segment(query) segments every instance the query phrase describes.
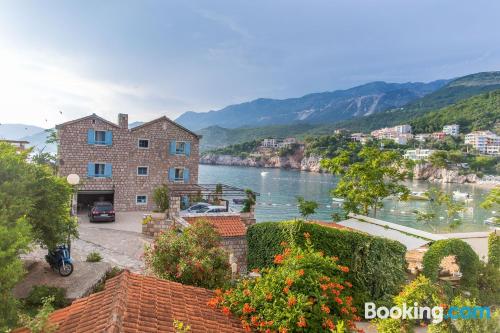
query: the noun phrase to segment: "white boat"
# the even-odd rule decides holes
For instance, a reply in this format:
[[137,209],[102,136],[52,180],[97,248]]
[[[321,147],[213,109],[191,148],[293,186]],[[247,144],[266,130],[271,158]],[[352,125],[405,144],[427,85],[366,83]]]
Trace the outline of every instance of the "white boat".
[[429,200],[429,198],[426,192],[413,191],[409,194],[408,198],[411,200]]
[[339,198],[333,197],[332,200],[332,202],[337,203],[344,203],[345,200],[343,198]]
[[264,171],[260,173],[261,176],[265,176],[270,172],[266,172]]
[[472,199],[471,195],[468,193],[467,192],[453,191],[453,199],[456,200],[467,200]]

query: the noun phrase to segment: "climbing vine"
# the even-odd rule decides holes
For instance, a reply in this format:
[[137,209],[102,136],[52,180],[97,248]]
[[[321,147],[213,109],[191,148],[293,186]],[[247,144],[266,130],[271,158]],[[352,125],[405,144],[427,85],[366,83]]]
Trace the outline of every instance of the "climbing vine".
[[456,256],[456,261],[460,268],[462,274],[461,281],[461,287],[468,289],[472,293],[477,292],[478,272],[480,265],[479,257],[474,251],[469,244],[459,239],[446,239],[444,240],[439,240],[433,243],[425,254],[423,260],[423,271],[424,275],[434,282],[438,280],[438,274],[440,269],[440,265],[443,258],[452,255]]

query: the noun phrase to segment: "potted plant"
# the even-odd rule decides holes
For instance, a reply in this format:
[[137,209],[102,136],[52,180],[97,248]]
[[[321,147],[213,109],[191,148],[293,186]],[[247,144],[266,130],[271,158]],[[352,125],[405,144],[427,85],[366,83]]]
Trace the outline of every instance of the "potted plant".
[[155,189],[153,193],[153,199],[155,203],[157,208],[152,214],[152,218],[155,219],[165,219],[166,216],[169,208],[169,190],[167,185],[163,184]]

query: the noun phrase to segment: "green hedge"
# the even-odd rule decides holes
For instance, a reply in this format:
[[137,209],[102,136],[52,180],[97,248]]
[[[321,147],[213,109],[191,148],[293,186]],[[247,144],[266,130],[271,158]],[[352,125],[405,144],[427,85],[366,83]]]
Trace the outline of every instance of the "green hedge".
[[353,285],[354,297],[358,305],[362,305],[365,301],[384,302],[390,302],[391,298],[399,292],[406,278],[405,246],[398,242],[347,230],[341,230],[323,226],[316,224],[291,221],[287,222],[266,222],[253,225],[247,230],[248,252],[248,264],[250,269],[266,267],[272,265],[274,256],[282,251],[281,242],[295,239],[298,245],[304,244],[304,233],[309,232],[315,249],[321,251],[330,256],[337,256],[340,264],[350,267],[348,278]]
[[462,275],[460,282],[461,287],[468,289],[473,293],[476,291],[477,287],[480,264],[479,258],[469,244],[460,239],[447,239],[443,240],[440,240],[433,243],[423,257],[423,274],[435,283],[438,279],[438,275],[441,262],[444,257],[453,255],[456,256],[456,261],[460,268]]
[[489,235],[488,240],[488,262],[494,266],[495,267],[500,267],[500,236],[497,236],[495,232],[493,232]]

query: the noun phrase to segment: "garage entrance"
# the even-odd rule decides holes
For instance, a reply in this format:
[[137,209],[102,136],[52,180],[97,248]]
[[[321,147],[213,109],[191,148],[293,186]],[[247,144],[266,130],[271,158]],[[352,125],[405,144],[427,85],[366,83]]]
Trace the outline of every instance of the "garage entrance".
[[110,190],[108,191],[78,191],[77,196],[77,209],[78,213],[87,212],[92,205],[96,202],[104,202],[102,201],[110,202],[114,204],[114,191]]

